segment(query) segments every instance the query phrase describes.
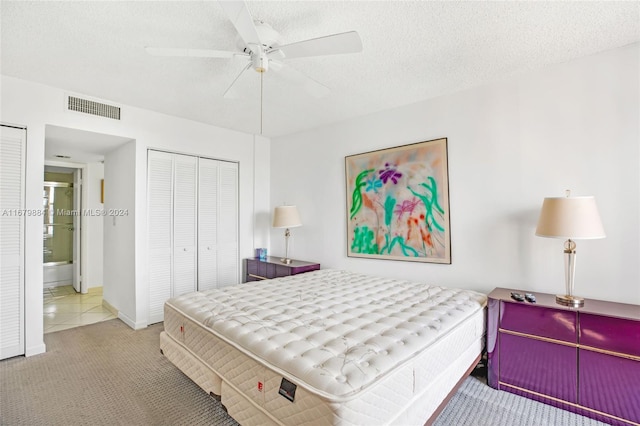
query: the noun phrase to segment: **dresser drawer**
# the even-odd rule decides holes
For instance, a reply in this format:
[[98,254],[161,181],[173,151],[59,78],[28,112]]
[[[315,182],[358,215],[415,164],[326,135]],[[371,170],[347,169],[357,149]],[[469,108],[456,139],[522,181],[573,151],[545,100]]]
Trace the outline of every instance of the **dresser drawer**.
[[[577,347],[542,341],[525,337],[500,333],[500,349],[502,353],[509,355],[502,357],[500,365],[500,384],[507,384],[572,403],[577,403]],[[499,388],[511,391],[510,387],[501,386]]]
[[282,265],[275,265],[275,271],[273,276],[270,276],[270,278],[287,276],[292,275],[292,268]]
[[[579,404],[583,406],[640,424],[640,361],[614,356],[583,349],[579,349]],[[618,423],[627,425],[629,423]],[[605,421],[612,422],[611,419]]]
[[590,314],[580,313],[579,320],[579,341],[580,345],[617,353],[640,357],[640,321]]
[[500,326],[503,329],[519,333],[530,335],[572,343],[577,343],[576,320],[577,316],[575,311],[549,308],[526,303],[521,303],[502,301],[501,311]]
[[248,280],[256,280],[272,278],[276,277],[276,265],[256,260],[246,260],[246,267],[247,273],[250,279]]

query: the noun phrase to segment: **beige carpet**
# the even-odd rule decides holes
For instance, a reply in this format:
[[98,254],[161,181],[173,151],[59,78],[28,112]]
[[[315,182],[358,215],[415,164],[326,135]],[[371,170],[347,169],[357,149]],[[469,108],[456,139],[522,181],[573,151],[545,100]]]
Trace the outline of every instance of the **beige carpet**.
[[[157,324],[135,332],[118,319],[44,335],[47,353],[27,358],[18,357],[0,362],[0,425],[141,425],[237,425],[224,411],[219,402],[208,395],[170,363],[159,351],[159,335],[163,324]],[[469,377],[437,420],[435,426],[460,425],[532,425],[570,425],[593,426],[601,423],[521,397],[492,389],[473,377]]]
[[27,358],[19,357],[0,362],[0,425],[235,425],[219,404],[173,366],[159,351],[159,334],[163,327],[160,323],[136,332],[117,319],[44,335],[47,353]]

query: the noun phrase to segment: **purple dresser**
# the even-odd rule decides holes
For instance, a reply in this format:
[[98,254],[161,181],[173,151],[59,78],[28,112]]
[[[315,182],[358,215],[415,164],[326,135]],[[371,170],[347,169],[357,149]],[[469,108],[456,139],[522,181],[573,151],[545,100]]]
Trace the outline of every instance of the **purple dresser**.
[[488,296],[488,326],[487,333],[488,367],[488,383],[492,387],[514,393],[615,425],[640,425],[640,306],[592,300],[586,300],[583,308],[570,308],[555,304],[555,295],[535,293],[537,303],[519,302],[511,299],[511,291],[526,293],[521,290],[496,288]]
[[320,264],[316,263],[296,260],[292,260],[290,264],[285,264],[281,262],[280,258],[268,256],[265,261],[257,258],[253,258],[245,259],[245,282],[276,278],[284,276],[293,275],[320,269]]

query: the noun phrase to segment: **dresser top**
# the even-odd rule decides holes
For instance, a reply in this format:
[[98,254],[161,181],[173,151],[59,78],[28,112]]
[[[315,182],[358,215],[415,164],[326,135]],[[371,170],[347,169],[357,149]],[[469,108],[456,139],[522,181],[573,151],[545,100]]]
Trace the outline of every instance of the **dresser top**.
[[[561,305],[555,302],[555,295],[518,289],[496,288],[487,296],[491,299],[495,299],[513,303],[530,305],[569,311],[573,311],[605,316],[616,317],[640,321],[640,305],[628,304],[590,299],[585,298],[584,306],[579,308],[574,308]],[[511,292],[526,293],[531,293],[535,295],[537,303],[519,302],[511,298]]]
[[282,262],[280,257],[272,256],[267,256],[266,260],[261,260],[258,258],[250,258],[250,260],[255,261],[280,265],[290,267],[297,267],[313,265],[317,265],[317,262],[311,262],[296,260],[291,259],[291,263],[286,264]]

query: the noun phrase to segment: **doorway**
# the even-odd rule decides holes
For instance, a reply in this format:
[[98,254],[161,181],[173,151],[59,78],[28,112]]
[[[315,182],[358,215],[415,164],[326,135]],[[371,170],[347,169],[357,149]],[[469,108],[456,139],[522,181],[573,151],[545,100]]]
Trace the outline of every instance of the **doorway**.
[[43,291],[43,316],[44,334],[119,317],[117,312],[109,302],[109,290],[103,281],[103,250],[105,238],[111,230],[104,226],[105,220],[102,188],[104,180],[105,155],[131,139],[77,129],[45,125],[45,157],[43,203],[45,211],[43,242],[43,266],[44,270]]
[[70,168],[51,166],[45,166],[44,176],[43,203],[44,210],[43,221],[43,276],[45,288],[50,288],[72,285],[76,292],[81,292],[80,278],[81,274],[80,244],[81,222],[82,218],[80,214],[82,207],[82,203],[80,187],[82,168]]

